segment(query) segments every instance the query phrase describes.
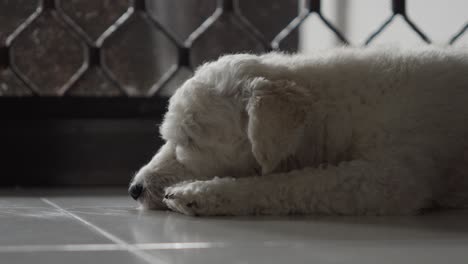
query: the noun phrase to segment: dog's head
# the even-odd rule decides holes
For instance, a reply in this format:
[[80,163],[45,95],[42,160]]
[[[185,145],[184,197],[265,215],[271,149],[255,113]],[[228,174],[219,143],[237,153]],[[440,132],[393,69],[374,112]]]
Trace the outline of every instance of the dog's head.
[[168,109],[160,129],[161,136],[166,142],[150,162],[137,173],[130,187],[130,194],[146,208],[164,208],[162,201],[164,188],[181,181],[192,179],[210,179],[216,176],[223,177],[227,176],[236,177],[251,176],[257,174],[266,174],[278,169],[281,163],[295,153],[303,133],[307,104],[307,92],[295,83],[287,80],[270,80],[265,77],[246,76],[238,71],[244,71],[250,66],[245,64],[233,74],[232,65],[223,67],[232,67],[224,71],[220,71],[220,67],[206,66],[196,72],[194,77],[186,82],[171,98]]

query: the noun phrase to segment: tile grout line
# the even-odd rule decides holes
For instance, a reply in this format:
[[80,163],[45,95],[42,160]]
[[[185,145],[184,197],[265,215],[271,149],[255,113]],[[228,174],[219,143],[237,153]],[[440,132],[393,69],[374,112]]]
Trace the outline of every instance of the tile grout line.
[[[56,245],[52,244],[50,245],[26,245],[4,246],[0,246],[0,253],[7,252],[50,252],[73,251],[126,251],[125,247],[119,244],[82,244]],[[139,250],[162,250],[185,249],[206,249],[227,247],[227,244],[223,242],[214,243],[210,242],[186,242],[182,243],[142,243],[132,245]]]
[[4,246],[0,246],[0,253],[8,252],[6,253],[15,252],[52,252],[75,251],[125,251],[125,248],[117,244],[80,244],[76,245],[72,244],[70,245],[26,245]]
[[[51,244],[49,245],[24,245],[0,246],[0,253],[23,252],[59,252],[68,251],[72,252],[77,251],[83,251],[87,252],[92,251],[128,251],[125,247],[118,244],[75,244],[63,245]],[[247,247],[247,248],[260,244],[256,242],[247,245],[246,243],[238,244],[222,242],[183,242],[181,243],[145,243],[133,244],[133,247],[140,250],[167,250],[190,249],[207,249],[237,247]],[[265,241],[259,245],[264,248],[295,247],[303,247],[303,242],[299,241],[295,242],[273,241]],[[313,241],[315,246],[316,244],[321,248],[326,247],[349,246],[349,242],[344,242],[341,240],[334,240],[323,243],[323,241]],[[425,240],[426,242],[430,242],[430,245],[450,245],[450,243],[457,243],[462,242],[466,245],[466,239],[458,240],[447,239],[443,240]],[[408,240],[385,240],[385,247],[391,244],[403,246],[408,246]],[[354,246],[362,246],[369,247],[369,243],[376,243],[372,240],[368,243],[361,244],[356,242],[351,243]],[[373,244],[372,247],[381,247],[381,246]]]
[[82,224],[115,243],[116,244],[125,249],[129,252],[132,253],[138,257],[149,263],[153,263],[155,261],[151,255],[146,253],[138,248],[128,243],[114,235],[103,229],[97,226],[75,214],[61,207],[55,203],[46,198],[39,198],[44,202],[58,210],[63,213],[71,217]]

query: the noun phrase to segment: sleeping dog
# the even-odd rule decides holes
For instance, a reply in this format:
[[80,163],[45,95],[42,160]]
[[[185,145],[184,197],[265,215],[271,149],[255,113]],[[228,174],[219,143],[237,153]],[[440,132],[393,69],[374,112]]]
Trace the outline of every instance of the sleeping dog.
[[414,50],[372,48],[364,49],[341,48],[311,55],[292,55],[277,53],[258,55],[244,54],[228,55],[199,67],[192,78],[186,81],[171,98],[160,132],[166,142],[148,164],[137,173],[128,191],[145,209],[169,209],[189,215],[262,215],[309,214],[359,215],[400,215],[413,214],[431,206],[459,208],[468,206],[468,50],[427,47]]

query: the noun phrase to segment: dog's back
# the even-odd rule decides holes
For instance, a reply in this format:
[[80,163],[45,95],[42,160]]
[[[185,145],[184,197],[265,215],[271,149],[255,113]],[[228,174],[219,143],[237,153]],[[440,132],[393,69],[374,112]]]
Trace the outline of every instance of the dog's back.
[[204,79],[204,75],[210,76],[209,80],[217,80],[212,85],[223,89],[229,86],[229,93],[239,93],[236,83],[258,77],[270,80],[289,80],[311,92],[310,107],[303,142],[295,154],[293,167],[286,170],[320,166],[324,164],[338,164],[343,161],[362,158],[367,153],[390,148],[413,148],[435,160],[438,179],[433,185],[439,189],[440,197],[436,197],[441,205],[448,207],[465,207],[468,203],[468,160],[464,158],[468,152],[468,50],[449,48],[423,47],[416,49],[381,48],[356,49],[344,48],[308,55],[293,55],[277,53],[270,53],[259,56],[247,54],[229,55],[198,70],[198,78]]
[[431,157],[435,159],[439,169],[441,195],[438,203],[445,207],[468,207],[468,51],[459,49],[446,49],[430,47],[415,50],[385,49],[345,49],[308,57],[303,56],[265,55],[263,59],[267,65],[287,65],[298,82],[307,86],[320,96],[321,109],[328,117],[328,146],[327,160],[338,163],[343,156],[340,152],[349,150],[350,146],[335,146],[337,142],[351,142],[354,153],[352,158],[373,148],[384,148],[394,146],[414,147],[426,152],[431,152]]

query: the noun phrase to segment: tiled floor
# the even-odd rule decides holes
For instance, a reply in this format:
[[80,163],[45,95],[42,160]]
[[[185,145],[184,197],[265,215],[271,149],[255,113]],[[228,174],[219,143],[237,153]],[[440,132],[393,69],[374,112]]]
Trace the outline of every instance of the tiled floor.
[[35,263],[57,264],[108,263],[116,264],[147,263],[231,264],[258,263],[357,263],[361,264],[410,263],[468,263],[468,211],[448,211],[410,217],[280,217],[198,218],[188,217],[169,212],[154,211],[150,212],[137,210],[135,205],[123,189],[104,189],[96,190],[0,190],[0,264]]

